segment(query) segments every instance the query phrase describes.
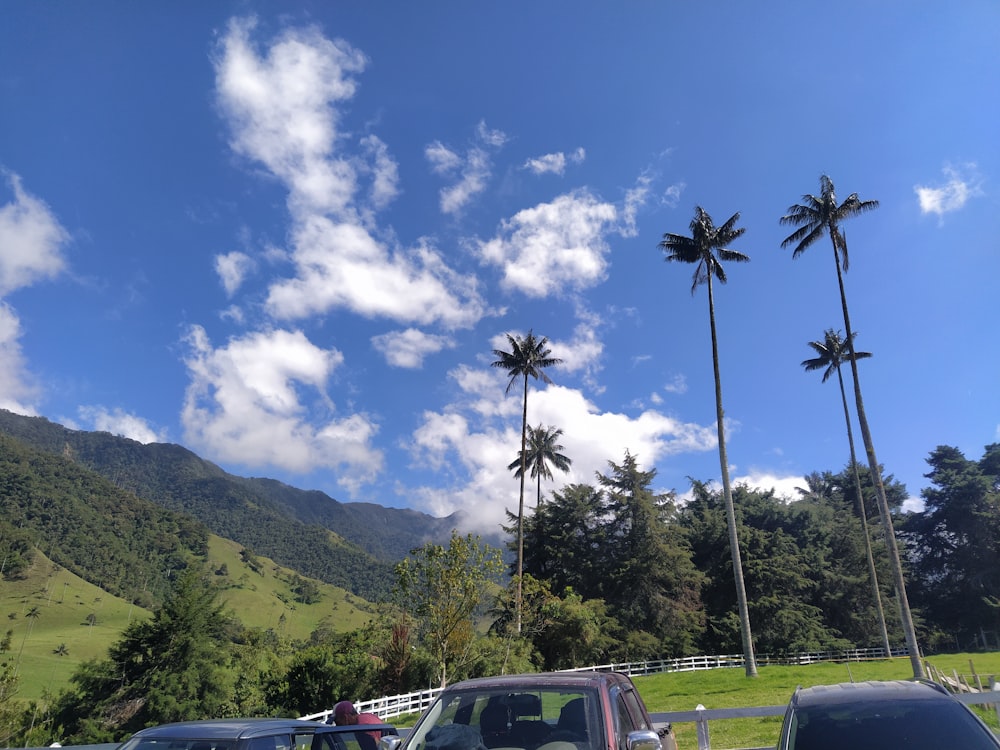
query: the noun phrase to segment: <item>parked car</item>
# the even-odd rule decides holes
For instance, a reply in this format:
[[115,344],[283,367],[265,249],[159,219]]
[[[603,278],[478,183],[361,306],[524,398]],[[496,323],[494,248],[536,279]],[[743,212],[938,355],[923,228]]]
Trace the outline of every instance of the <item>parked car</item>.
[[913,750],[998,750],[1000,740],[979,717],[941,686],[930,681],[877,681],[798,688],[786,709],[777,750],[878,750],[886,748],[905,748]]
[[331,726],[320,722],[291,719],[255,719],[249,718],[194,721],[165,724],[141,730],[128,739],[118,750],[377,750],[377,740],[371,733],[378,732],[383,737],[398,734],[392,724]]
[[676,744],[669,724],[656,731],[638,691],[628,676],[620,673],[591,671],[526,674],[473,679],[448,686],[419,719],[405,739],[390,737],[381,739],[380,750],[568,750],[676,750]]

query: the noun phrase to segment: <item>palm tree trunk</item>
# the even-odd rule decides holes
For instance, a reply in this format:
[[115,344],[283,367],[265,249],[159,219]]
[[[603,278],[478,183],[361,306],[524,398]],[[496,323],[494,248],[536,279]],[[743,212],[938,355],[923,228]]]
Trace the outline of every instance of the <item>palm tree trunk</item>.
[[520,635],[522,628],[522,589],[523,567],[523,531],[524,497],[526,466],[526,434],[527,412],[528,382],[528,374],[524,373],[523,405],[522,417],[520,485],[518,519],[517,530],[517,574],[515,607],[516,611],[516,633]]
[[757,677],[757,669],[752,640],[748,606],[736,522],[734,505],[731,491],[724,430],[721,382],[716,328],[714,312],[714,299],[711,272],[708,274],[708,290],[717,418],[717,428],[724,500],[737,596],[746,674],[747,677]]
[[839,364],[836,368],[839,382],[849,441],[851,465],[854,479],[858,510],[863,530],[868,568],[873,590],[874,600],[882,638],[885,657],[891,658],[891,646],[889,641],[873,555],[871,541],[866,512],[856,457],[850,415],[842,373]]
[[837,236],[831,228],[831,239],[833,243],[835,263],[850,358],[858,417],[869,466],[883,523],[892,572],[897,593],[903,629],[914,678],[919,679],[923,677],[923,673],[918,645],[907,597],[902,567],[895,535],[881,474],[864,408],[845,291],[838,250]]

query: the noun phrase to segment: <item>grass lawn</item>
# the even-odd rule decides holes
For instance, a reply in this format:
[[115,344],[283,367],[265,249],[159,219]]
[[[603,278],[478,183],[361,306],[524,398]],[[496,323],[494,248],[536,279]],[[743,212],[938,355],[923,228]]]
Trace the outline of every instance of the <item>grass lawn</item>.
[[[913,676],[908,657],[888,660],[844,663],[826,663],[803,666],[767,666],[759,668],[759,677],[748,679],[742,669],[723,669],[695,672],[679,672],[633,678],[651,713],[692,710],[700,704],[709,709],[786,705],[796,687],[864,680],[906,679]],[[775,747],[782,717],[765,717],[753,719],[716,720],[709,723],[712,748],[752,748]],[[972,682],[973,667],[985,686],[991,675],[1000,677],[1000,653],[932,656],[924,660],[950,676],[953,670]],[[680,750],[695,750],[697,746],[695,723],[681,723],[674,726]],[[995,730],[1000,727],[995,711],[982,710],[979,712]]]

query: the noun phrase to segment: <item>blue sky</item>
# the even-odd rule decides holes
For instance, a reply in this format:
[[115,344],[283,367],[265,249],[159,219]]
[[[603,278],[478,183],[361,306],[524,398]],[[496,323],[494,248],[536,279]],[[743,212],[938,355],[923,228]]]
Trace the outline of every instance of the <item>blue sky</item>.
[[729,281],[716,295],[729,458],[734,479],[792,494],[806,472],[843,469],[849,455],[837,385],[800,367],[827,327],[842,328],[831,248],[820,242],[793,263],[778,218],[829,173],[841,195],[879,200],[880,209],[846,223],[851,265],[845,281],[858,347],[875,355],[861,364],[862,385],[879,460],[916,497],[925,486],[926,456],[939,444],[956,445],[973,459],[1000,436],[1000,358],[996,330],[1000,224],[1000,4],[984,1],[797,3],[609,3],[552,1],[506,3],[4,2],[0,32],[0,406],[83,429],[178,443],[240,475],[272,477],[337,497],[441,514],[462,509],[487,528],[517,504],[517,483],[506,469],[519,445],[520,401],[491,363],[507,332],[545,335],[563,364],[549,371],[555,384],[532,383],[528,422],[558,427],[573,469],[549,488],[592,478],[630,451],[666,491],[719,477],[706,290],[690,294],[692,267],[665,263],[657,245],[664,232],[685,233],[697,204],[722,222],[738,210],[747,233],[733,245],[752,261],[727,267]]

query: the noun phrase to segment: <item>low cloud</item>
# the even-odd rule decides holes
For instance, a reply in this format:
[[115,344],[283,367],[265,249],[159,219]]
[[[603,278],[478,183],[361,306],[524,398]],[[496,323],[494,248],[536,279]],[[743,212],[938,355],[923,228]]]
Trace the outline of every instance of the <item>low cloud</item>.
[[18,175],[0,169],[12,194],[12,200],[0,206],[0,407],[22,414],[35,416],[38,399],[43,395],[27,365],[20,343],[22,333],[20,319],[15,309],[3,299],[9,293],[55,277],[66,268],[64,250],[70,238],[51,209],[40,199],[25,190]]
[[78,408],[78,415],[81,421],[89,425],[88,429],[106,432],[119,436],[131,439],[144,444],[166,442],[168,434],[164,431],[158,431],[151,427],[147,420],[118,408],[109,409],[102,406],[83,406]]
[[344,360],[340,351],[314,346],[302,332],[280,330],[252,333],[215,349],[203,328],[194,325],[187,336],[188,355],[185,359],[190,375],[182,416],[186,443],[210,459],[243,466],[270,467],[304,474],[321,468],[336,470],[340,484],[353,495],[363,483],[373,480],[384,463],[382,453],[371,446],[378,425],[364,413],[334,416],[334,406],[326,395],[327,381]]
[[1,171],[13,193],[13,200],[0,207],[0,298],[12,291],[58,275],[65,267],[64,248],[70,237],[49,207],[41,200],[24,190],[19,176],[5,171]]
[[[520,431],[521,399],[515,394],[501,400],[495,398],[507,382],[500,371],[484,372],[462,367],[450,373],[460,397],[444,411],[426,411],[410,445],[414,462],[439,469],[443,478],[454,472],[451,487],[408,490],[409,497],[417,500],[426,512],[441,515],[462,510],[479,529],[492,529],[505,520],[505,509],[517,510],[518,484],[506,467],[515,457]],[[563,430],[564,453],[572,459],[571,472],[558,475],[555,482],[543,483],[544,494],[572,482],[593,483],[595,472],[607,473],[609,460],[620,463],[627,449],[645,467],[655,466],[662,457],[688,452],[713,450],[716,446],[715,426],[685,423],[649,409],[636,416],[600,410],[577,390],[557,385],[532,390],[529,397],[529,423],[550,425]],[[527,491],[526,503],[531,507],[535,502],[535,488]]]
[[37,416],[36,405],[40,390],[28,370],[20,345],[21,330],[19,318],[10,306],[0,299],[0,408],[30,416]]

